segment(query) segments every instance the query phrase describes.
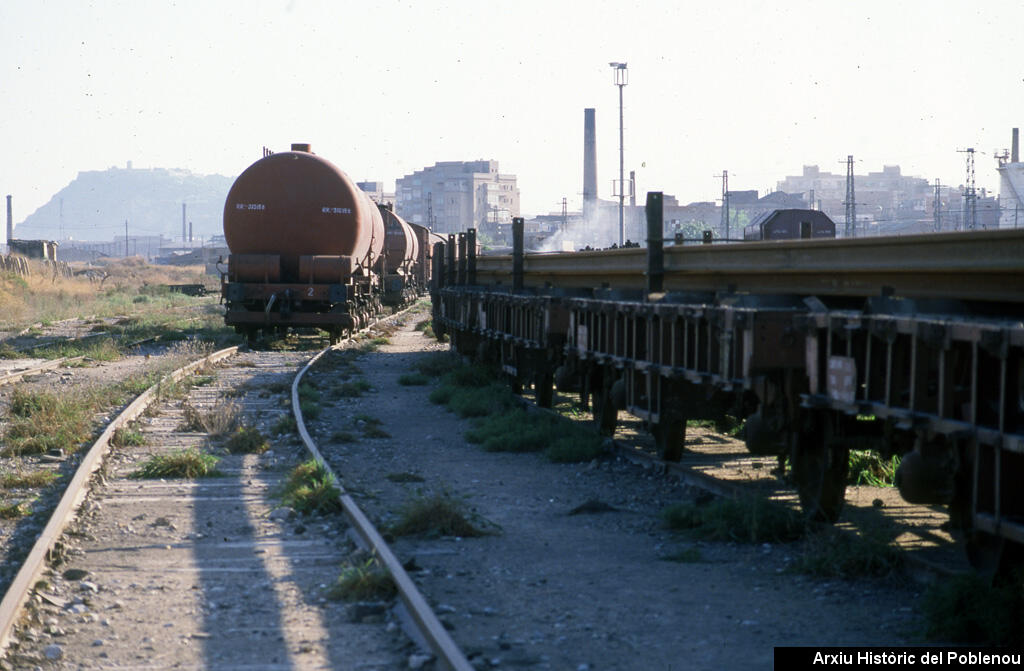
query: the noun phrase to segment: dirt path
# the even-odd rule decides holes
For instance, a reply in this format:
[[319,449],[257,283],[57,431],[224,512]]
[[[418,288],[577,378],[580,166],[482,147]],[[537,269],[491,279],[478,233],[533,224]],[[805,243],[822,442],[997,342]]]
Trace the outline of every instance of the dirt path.
[[[475,512],[501,528],[499,535],[468,539],[399,539],[394,546],[400,557],[417,567],[413,575],[477,668],[596,669],[696,669],[771,668],[774,645],[895,645],[919,642],[920,620],[915,609],[919,589],[902,578],[857,581],[819,580],[789,572],[793,546],[693,542],[664,530],[657,515],[665,505],[695,497],[675,480],[614,459],[581,465],[554,465],[538,454],[489,454],[461,438],[469,423],[427,402],[430,387],[402,386],[397,380],[418,358],[442,347],[413,329],[414,317],[377,352],[363,356],[358,365],[375,391],[363,397],[342,399],[313,423],[323,451],[368,512],[385,521],[415,495],[446,490],[464,498]],[[331,436],[350,429],[360,413],[380,418],[391,438],[363,439],[353,443],[332,442]],[[569,511],[592,499],[614,506],[615,512],[572,515]],[[693,546],[698,559],[685,564],[662,558]],[[417,475],[423,482],[394,483],[384,476],[397,473]]]

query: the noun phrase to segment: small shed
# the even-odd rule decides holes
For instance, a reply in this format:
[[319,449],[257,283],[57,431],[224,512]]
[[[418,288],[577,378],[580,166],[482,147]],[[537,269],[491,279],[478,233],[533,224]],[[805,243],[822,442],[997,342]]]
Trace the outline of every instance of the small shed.
[[781,240],[811,238],[835,238],[835,224],[826,214],[818,210],[800,209],[775,209],[760,214],[744,228],[744,241],[769,240]]

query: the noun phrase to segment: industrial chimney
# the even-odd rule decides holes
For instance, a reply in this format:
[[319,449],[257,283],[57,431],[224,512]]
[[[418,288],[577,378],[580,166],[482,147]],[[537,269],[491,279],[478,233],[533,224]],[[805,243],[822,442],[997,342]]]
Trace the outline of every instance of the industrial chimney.
[[1012,131],[1011,160],[1012,163],[1019,163],[1019,128],[1013,128]]
[[6,231],[6,241],[8,245],[13,238],[13,225],[12,202],[12,195],[7,195],[7,208]]
[[583,210],[584,218],[588,219],[590,214],[595,208],[597,200],[597,169],[595,108],[584,108],[584,155],[583,178]]

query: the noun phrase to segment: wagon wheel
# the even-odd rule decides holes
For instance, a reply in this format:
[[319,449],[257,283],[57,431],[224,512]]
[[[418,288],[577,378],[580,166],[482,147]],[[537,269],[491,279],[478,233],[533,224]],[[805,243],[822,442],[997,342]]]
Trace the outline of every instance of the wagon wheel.
[[652,433],[662,459],[666,461],[677,462],[681,460],[683,454],[686,437],[687,420],[674,412],[663,412],[660,422],[652,426]]
[[810,426],[797,436],[793,447],[791,459],[793,475],[804,515],[811,521],[822,521],[831,523],[837,521],[843,507],[848,469],[849,449],[847,444],[833,436],[831,418],[826,413],[813,418]]
[[1004,572],[1005,565],[1004,556],[1008,542],[1003,537],[979,530],[973,530],[968,532],[965,545],[968,559],[973,568],[980,573],[990,576],[998,575]]

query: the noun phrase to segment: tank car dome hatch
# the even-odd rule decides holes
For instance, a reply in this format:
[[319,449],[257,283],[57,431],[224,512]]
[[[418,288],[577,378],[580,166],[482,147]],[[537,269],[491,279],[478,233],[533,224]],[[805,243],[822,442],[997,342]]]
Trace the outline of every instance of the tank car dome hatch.
[[356,264],[369,267],[371,251],[376,259],[383,245],[384,226],[376,207],[346,174],[329,161],[307,151],[291,151],[272,154],[255,162],[238,177],[230,189],[224,207],[224,235],[231,254],[268,254],[280,256],[282,278],[292,282],[298,275],[299,257],[306,255],[331,255],[350,256]]

